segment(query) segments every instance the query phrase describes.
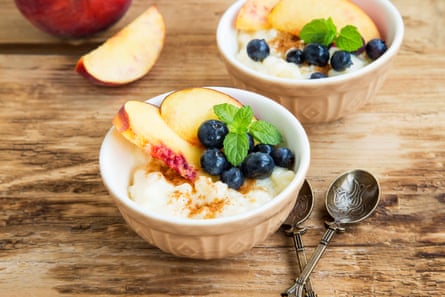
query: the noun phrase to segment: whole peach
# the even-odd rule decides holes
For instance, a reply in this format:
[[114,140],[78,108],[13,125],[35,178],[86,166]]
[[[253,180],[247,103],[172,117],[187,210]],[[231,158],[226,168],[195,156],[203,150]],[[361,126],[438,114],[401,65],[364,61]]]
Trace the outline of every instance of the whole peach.
[[16,5],[20,12],[35,26],[43,31],[61,38],[74,38],[87,37],[108,28],[120,19],[128,9],[132,0],[35,0],[15,0]]

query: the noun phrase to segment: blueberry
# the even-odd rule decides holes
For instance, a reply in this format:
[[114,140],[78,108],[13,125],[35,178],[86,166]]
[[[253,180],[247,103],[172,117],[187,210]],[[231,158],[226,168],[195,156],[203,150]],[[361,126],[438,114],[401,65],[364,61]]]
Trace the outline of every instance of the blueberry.
[[307,44],[303,50],[303,56],[305,61],[309,64],[319,66],[326,66],[329,60],[329,52],[328,48],[320,44],[313,43]]
[[267,42],[263,39],[252,39],[247,45],[247,53],[250,58],[255,61],[262,61],[269,56],[270,52],[269,46],[268,46]]
[[381,39],[371,39],[366,45],[366,52],[369,58],[373,60],[375,60],[381,56],[387,49],[386,43]]
[[276,148],[272,151],[271,156],[273,158],[274,162],[277,166],[283,167],[288,169],[292,169],[295,162],[295,156],[294,154],[289,148],[285,147],[279,147],[277,148]]
[[203,169],[203,170],[211,175],[216,176],[220,175],[222,172],[230,167],[230,165],[225,156],[220,150],[215,148],[211,148],[211,149],[206,150],[201,157],[200,162]]
[[275,165],[273,159],[269,154],[258,152],[253,152],[247,156],[241,165],[241,169],[245,177],[253,179],[260,179],[269,177],[271,175]]
[[310,77],[310,79],[316,79],[325,78],[329,77],[324,73],[320,72],[313,72]]
[[232,167],[231,168],[223,172],[222,173],[220,177],[221,181],[227,184],[229,188],[231,188],[237,190],[244,184],[244,180],[245,180],[244,176],[239,167]]
[[332,56],[330,60],[331,65],[334,70],[337,71],[343,71],[350,67],[352,64],[351,55],[350,53],[346,51],[340,50],[341,51],[336,51]]
[[202,123],[198,130],[198,138],[203,145],[208,148],[223,148],[223,142],[225,137],[228,133],[228,129],[225,123],[217,120],[209,120]]
[[252,150],[255,152],[260,152],[264,153],[269,154],[273,151],[274,147],[272,145],[260,143],[260,144],[255,145],[254,149]]
[[289,50],[286,55],[286,61],[290,63],[294,63],[298,65],[303,64],[304,60],[303,53],[303,51],[299,49],[291,49],[293,50]]

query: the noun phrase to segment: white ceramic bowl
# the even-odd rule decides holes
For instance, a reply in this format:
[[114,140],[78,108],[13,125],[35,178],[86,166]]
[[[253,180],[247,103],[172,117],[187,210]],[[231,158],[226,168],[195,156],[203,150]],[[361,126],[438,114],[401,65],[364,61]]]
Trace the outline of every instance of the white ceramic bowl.
[[238,11],[246,0],[241,0],[236,2],[225,11],[219,22],[217,30],[217,44],[220,54],[233,83],[236,87],[257,92],[275,100],[293,112],[302,123],[315,123],[332,121],[343,117],[354,112],[373,99],[381,87],[396,55],[402,43],[404,32],[404,26],[402,18],[395,6],[388,0],[352,0],[366,12],[374,21],[388,46],[388,50],[378,59],[365,67],[354,72],[324,79],[312,80],[298,80],[273,77],[250,69],[235,58],[238,47],[236,36],[235,21]]
[[[288,147],[294,151],[296,156],[295,169],[296,173],[295,177],[283,191],[271,201],[256,209],[230,217],[200,220],[194,219],[166,217],[140,208],[136,203],[129,198],[127,189],[130,181],[133,168],[138,162],[135,156],[140,153],[138,149],[127,141],[112,127],[105,137],[100,150],[100,170],[104,184],[108,189],[126,221],[142,238],[166,252],[183,257],[205,259],[225,257],[247,251],[276,231],[289,214],[296,200],[297,194],[303,183],[310,164],[310,148],[307,136],[301,124],[289,111],[274,101],[257,94],[242,90],[230,88],[214,88],[234,97],[243,103],[252,107],[257,118],[263,119],[272,123],[281,131]],[[153,103],[160,104],[167,93],[148,100]]]

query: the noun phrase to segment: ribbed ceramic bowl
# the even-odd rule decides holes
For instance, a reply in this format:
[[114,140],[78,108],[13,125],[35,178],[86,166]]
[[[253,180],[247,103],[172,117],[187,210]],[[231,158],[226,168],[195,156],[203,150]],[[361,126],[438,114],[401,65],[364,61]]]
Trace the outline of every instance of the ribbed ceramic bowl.
[[[137,154],[141,154],[140,150],[128,142],[112,127],[105,137],[100,150],[100,170],[103,181],[111,194],[125,220],[142,238],[166,252],[182,257],[205,259],[225,257],[247,251],[276,231],[289,214],[296,200],[297,195],[303,183],[310,164],[310,148],[308,138],[302,126],[292,113],[272,100],[257,94],[242,90],[230,88],[214,88],[234,97],[243,103],[251,106],[255,113],[256,117],[271,122],[281,131],[288,147],[294,151],[296,156],[295,169],[296,175],[289,185],[277,196],[273,200],[258,208],[241,214],[229,217],[202,220],[167,217],[142,209],[133,201],[129,198],[127,189],[130,181],[133,168],[138,162]],[[150,99],[151,103],[160,104],[167,93]]]
[[229,7],[220,19],[217,30],[217,45],[224,63],[233,83],[236,87],[257,92],[273,99],[280,103],[294,113],[302,123],[316,123],[333,121],[355,112],[364,105],[372,100],[381,87],[392,64],[394,58],[398,52],[402,42],[404,33],[404,26],[402,18],[395,6],[388,0],[351,0],[359,6],[374,20],[389,48],[379,59],[359,70],[348,74],[316,80],[301,80],[278,78],[259,73],[245,66],[234,57],[238,47],[234,24],[238,11],[246,0],[239,0]]

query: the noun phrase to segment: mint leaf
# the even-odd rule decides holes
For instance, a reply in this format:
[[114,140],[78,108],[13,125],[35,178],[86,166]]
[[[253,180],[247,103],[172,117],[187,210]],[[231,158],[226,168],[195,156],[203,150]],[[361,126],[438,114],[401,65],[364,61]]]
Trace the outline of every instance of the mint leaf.
[[300,38],[306,43],[318,43],[327,46],[331,44],[334,40],[336,36],[337,32],[336,26],[333,22],[332,17],[327,19],[315,19],[305,25],[300,32]]
[[253,118],[253,111],[250,106],[243,106],[243,107],[238,109],[238,110],[233,117],[233,121],[228,125],[230,133],[231,132],[245,134],[250,123],[252,122]]
[[260,142],[266,144],[274,145],[278,144],[283,140],[279,131],[276,127],[269,123],[261,120],[259,120],[252,123],[249,128],[249,131],[253,136],[256,139]]
[[249,140],[246,133],[250,133],[255,139],[261,143],[273,145],[279,144],[282,140],[281,134],[275,126],[263,120],[254,120],[254,114],[252,108],[246,105],[240,108],[230,104],[225,103],[223,104],[214,105],[213,109],[218,118],[226,124],[230,132],[226,135],[223,143],[224,153],[227,159],[233,166],[237,166],[243,162],[248,153],[249,145]]
[[249,147],[249,143],[246,133],[242,134],[231,132],[229,132],[226,136],[223,143],[224,149],[224,153],[227,159],[232,165],[237,166],[241,164],[247,155]]
[[340,32],[336,40],[336,46],[341,49],[347,51],[351,52],[356,50],[363,46],[363,41],[361,35],[356,27],[351,25],[346,25],[348,26],[343,27]]
[[305,25],[300,32],[300,38],[306,43],[318,43],[325,46],[328,46],[335,41],[337,47],[342,50],[350,52],[354,51],[363,46],[363,41],[361,35],[356,27],[352,25],[347,25],[338,32],[333,20],[329,17],[328,19],[315,19]]
[[215,114],[219,119],[220,120],[226,124],[228,124],[232,122],[234,117],[237,112],[239,108],[231,104],[225,103],[222,104],[214,105],[213,110]]

